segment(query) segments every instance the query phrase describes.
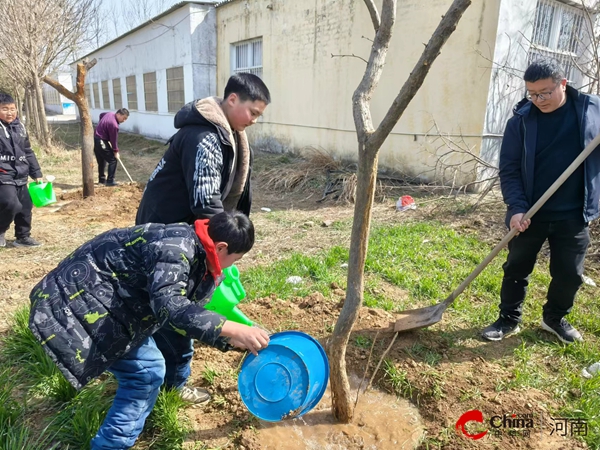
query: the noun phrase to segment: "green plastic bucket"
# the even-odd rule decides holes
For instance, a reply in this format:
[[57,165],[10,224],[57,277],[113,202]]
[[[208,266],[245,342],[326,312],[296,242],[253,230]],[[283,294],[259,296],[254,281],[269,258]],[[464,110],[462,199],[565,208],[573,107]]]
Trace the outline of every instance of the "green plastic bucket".
[[41,183],[33,182],[28,184],[28,190],[34,206],[39,207],[43,207],[51,204],[56,202],[56,197],[54,192],[53,187],[51,182],[47,182]]

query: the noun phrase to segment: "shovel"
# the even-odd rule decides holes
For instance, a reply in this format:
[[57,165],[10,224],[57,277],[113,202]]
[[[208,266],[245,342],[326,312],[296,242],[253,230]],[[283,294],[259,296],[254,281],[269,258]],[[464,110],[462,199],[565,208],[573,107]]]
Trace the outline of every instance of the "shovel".
[[124,165],[120,158],[118,158],[118,160],[120,163],[125,172],[130,180],[131,184],[132,183],[134,182],[132,178]]
[[[519,231],[515,228],[510,230],[491,252],[459,286],[442,302],[438,304],[422,308],[400,312],[398,317],[394,325],[394,332],[405,331],[427,327],[440,321],[444,312],[464,290],[483,270],[492,260],[509,242]],[[523,221],[531,218],[556,191],[600,143],[600,133],[592,140],[572,163],[552,185],[548,189],[523,217]]]

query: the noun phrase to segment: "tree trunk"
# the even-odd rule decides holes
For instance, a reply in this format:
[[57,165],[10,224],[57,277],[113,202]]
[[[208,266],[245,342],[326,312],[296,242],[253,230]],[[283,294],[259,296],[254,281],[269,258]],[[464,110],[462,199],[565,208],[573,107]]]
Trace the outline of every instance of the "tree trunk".
[[28,118],[30,126],[30,131],[39,142],[40,137],[40,133],[39,120],[37,112],[37,106],[36,97],[33,89],[30,85],[28,88],[28,101],[29,101],[27,110]]
[[379,16],[374,0],[364,0],[370,14],[376,32],[365,73],[353,96],[353,113],[359,145],[356,201],[350,248],[346,297],[343,308],[337,322],[328,348],[331,374],[332,406],[334,417],[341,422],[349,423],[353,415],[345,362],[346,346],[363,300],[364,278],[364,267],[367,253],[371,219],[371,210],[374,199],[379,149],[422,84],[433,63],[465,11],[471,3],[471,0],[454,0],[427,44],[420,58],[378,127],[374,130],[370,108],[370,100],[382,74],[395,20],[397,0],[382,0],[382,15]]
[[75,102],[79,110],[81,122],[82,142],[82,166],[83,198],[94,196],[94,158],[93,149],[94,145],[93,128],[89,106],[85,94],[84,87],[87,71],[93,67],[96,63],[96,59],[89,62],[85,61],[77,64],[77,70],[75,92],[71,92],[57,81],[45,76],[43,81],[54,88],[61,94]]
[[37,102],[37,112],[40,130],[40,137],[39,135],[40,142],[45,149],[46,149],[51,145],[50,132],[46,116],[42,89],[41,85],[41,81],[36,73],[34,76],[34,85],[35,95]]
[[378,155],[377,151],[363,149],[361,144],[359,151],[356,196],[351,242],[358,245],[351,245],[349,259],[346,298],[331,339],[329,349],[331,377],[331,384],[333,415],[338,420],[344,423],[348,423],[352,420],[353,410],[350,400],[350,389],[346,373],[345,357],[348,340],[363,300],[364,278],[364,267],[366,259],[371,220],[371,213],[374,200],[375,187],[377,176]]
[[94,195],[94,131],[91,116],[87,102],[84,96],[78,100],[74,100],[78,107],[80,115],[81,121],[82,151],[82,168],[83,196],[85,198]]

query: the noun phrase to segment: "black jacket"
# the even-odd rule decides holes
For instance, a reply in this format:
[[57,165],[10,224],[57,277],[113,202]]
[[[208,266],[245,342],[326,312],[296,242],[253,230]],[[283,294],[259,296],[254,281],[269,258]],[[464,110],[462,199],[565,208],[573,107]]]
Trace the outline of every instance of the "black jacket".
[[100,235],[78,248],[37,284],[31,292],[30,329],[65,376],[78,389],[103,372],[115,361],[162,327],[172,330],[224,350],[229,350],[228,339],[219,336],[225,317],[204,308],[215,287],[214,277],[207,270],[207,252],[212,246],[205,244],[208,234],[196,234],[193,228],[185,224],[148,224],[129,228],[111,230]]
[[200,218],[208,218],[224,210],[238,209],[249,216],[251,203],[251,189],[250,182],[252,155],[244,132],[232,132],[220,104],[220,99],[212,97],[188,103],[175,116],[175,127],[180,129],[170,140],[168,149],[150,177],[141,200],[136,219],[137,224],[152,222],[159,223],[173,223],[182,222],[191,223]]
[[[508,122],[505,130],[500,153],[499,174],[502,194],[507,207],[506,223],[509,224],[511,217],[515,214],[527,212],[533,205],[534,179],[534,167],[537,133],[537,115],[530,112],[534,107],[531,101],[523,100],[515,107],[514,115]],[[582,148],[592,141],[600,131],[600,97],[584,94],[567,85],[567,93],[574,101],[578,119],[581,144]],[[599,217],[600,185],[600,152],[597,147],[584,162],[584,204],[582,216],[587,223]]]
[[29,175],[33,178],[42,178],[42,173],[39,164],[31,147],[27,133],[23,124],[17,118],[9,124],[0,120],[0,184],[4,184],[20,186],[27,185]]

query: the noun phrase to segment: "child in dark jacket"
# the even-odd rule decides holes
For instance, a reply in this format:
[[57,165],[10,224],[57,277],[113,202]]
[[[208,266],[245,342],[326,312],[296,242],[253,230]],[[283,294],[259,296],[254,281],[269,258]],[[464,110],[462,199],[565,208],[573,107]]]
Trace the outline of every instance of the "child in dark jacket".
[[42,173],[34,153],[31,148],[27,133],[24,126],[19,120],[14,99],[10,95],[0,92],[0,230],[0,247],[6,247],[5,233],[14,221],[16,242],[12,243],[16,246],[40,246],[38,242],[30,236],[32,217],[32,203],[27,186],[29,175],[41,184],[42,178]]
[[255,353],[268,345],[269,338],[265,331],[226,320],[223,316],[204,307],[222,276],[222,269],[230,266],[252,248],[254,241],[254,228],[248,217],[238,211],[218,213],[209,220],[199,220],[192,226],[185,224],[147,224],[105,232],[78,248],[33,288],[31,295],[30,329],[71,384],[79,389],[106,370],[114,374],[119,384],[113,404],[91,445],[91,449],[124,449],[133,446],[155,404],[161,386],[165,379],[165,361],[152,336],[160,328],[170,329],[225,351],[235,346]]

